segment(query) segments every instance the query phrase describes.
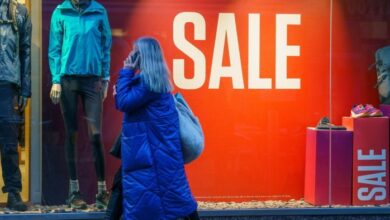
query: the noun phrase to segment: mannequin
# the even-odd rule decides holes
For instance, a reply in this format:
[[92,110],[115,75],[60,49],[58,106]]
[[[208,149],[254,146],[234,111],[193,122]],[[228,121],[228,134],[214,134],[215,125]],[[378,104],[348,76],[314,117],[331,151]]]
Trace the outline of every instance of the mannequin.
[[77,113],[78,99],[80,96],[88,125],[88,133],[93,149],[93,154],[98,184],[98,193],[96,196],[96,206],[99,208],[106,208],[108,201],[108,195],[105,182],[103,147],[101,133],[102,109],[102,104],[107,95],[108,84],[110,78],[109,69],[110,61],[111,33],[107,15],[105,8],[94,0],[66,0],[57,7],[53,13],[51,23],[49,49],[49,61],[52,78],[52,87],[50,93],[50,98],[54,104],[60,103],[61,110],[65,125],[65,154],[70,178],[69,185],[69,196],[66,203],[72,208],[83,209],[87,208],[87,205],[83,199],[79,190],[79,184],[76,169],[76,164],[75,145],[77,141]]
[[27,207],[22,201],[20,194],[22,188],[21,177],[19,166],[19,158],[17,149],[19,128],[23,119],[21,116],[27,104],[27,100],[31,95],[31,32],[32,28],[30,19],[26,7],[13,0],[0,0],[0,37],[2,40],[1,50],[2,58],[0,65],[0,138],[1,161],[4,184],[2,191],[8,194],[6,206],[10,209],[20,211],[27,211]]
[[71,1],[73,5],[78,11],[82,11],[83,10],[89,6],[91,2],[91,0],[71,0]]

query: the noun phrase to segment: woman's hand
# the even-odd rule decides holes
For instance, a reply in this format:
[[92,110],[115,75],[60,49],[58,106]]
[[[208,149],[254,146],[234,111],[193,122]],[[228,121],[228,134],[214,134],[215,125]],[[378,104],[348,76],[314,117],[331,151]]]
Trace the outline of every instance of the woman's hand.
[[126,69],[137,70],[139,67],[140,60],[139,51],[135,50],[132,50],[129,55],[124,61],[124,68]]
[[113,87],[113,96],[115,99],[116,94],[117,96],[116,86],[115,84]]

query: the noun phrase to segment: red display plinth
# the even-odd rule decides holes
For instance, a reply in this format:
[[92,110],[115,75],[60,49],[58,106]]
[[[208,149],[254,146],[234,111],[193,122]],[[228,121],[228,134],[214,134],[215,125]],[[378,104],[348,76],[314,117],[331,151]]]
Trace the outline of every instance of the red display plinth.
[[343,125],[354,132],[353,139],[353,178],[352,205],[377,205],[389,203],[388,189],[389,185],[389,174],[388,170],[389,162],[388,154],[389,144],[389,117],[381,117],[359,118],[343,117]]
[[[306,136],[306,153],[305,176],[305,193],[304,197],[305,201],[314,205],[327,205],[332,204],[351,205],[352,181],[352,152],[353,136],[352,131],[338,130],[331,130],[331,134],[329,130],[319,130],[312,128],[308,128]],[[331,152],[331,164],[329,164],[330,144],[330,138],[332,143]],[[331,170],[331,180],[329,178],[329,170]],[[329,182],[331,181],[331,191],[329,189]]]
[[390,105],[382,104],[381,106],[380,104],[380,109],[383,113],[384,116],[390,117]]

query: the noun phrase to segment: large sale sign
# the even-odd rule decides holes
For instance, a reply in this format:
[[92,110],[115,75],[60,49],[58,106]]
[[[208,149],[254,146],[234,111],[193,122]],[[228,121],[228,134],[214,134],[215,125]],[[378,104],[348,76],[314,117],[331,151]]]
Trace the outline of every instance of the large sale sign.
[[[234,89],[242,89],[246,88],[244,84],[242,68],[242,64],[248,65],[248,83],[247,88],[252,89],[272,89],[272,78],[260,78],[260,13],[252,13],[248,14],[248,56],[247,63],[242,63],[241,58],[235,17],[235,13],[219,13],[212,59],[210,74],[210,80],[208,88],[213,89],[218,89],[221,78],[224,77],[231,78]],[[194,64],[194,75],[191,79],[185,78],[185,72],[184,59],[173,59],[173,78],[176,86],[182,89],[198,89],[204,85],[206,76],[206,59],[205,55],[185,38],[185,26],[188,22],[194,25],[194,40],[206,40],[206,22],[204,18],[200,13],[192,12],[184,12],[177,15],[174,20],[174,24],[173,37],[175,46],[193,60]],[[300,56],[300,46],[287,46],[287,25],[299,25],[301,22],[301,14],[276,14],[276,42],[275,49],[276,53],[275,72],[275,81],[277,89],[300,89],[300,79],[287,79],[287,56]],[[223,53],[226,46],[229,52],[228,58],[231,65],[223,66]]]
[[205,134],[205,151],[199,159],[187,166],[187,172],[194,195],[201,200],[241,200],[298,199],[303,197],[304,184],[305,132],[307,126],[313,126],[320,118],[329,114],[330,9],[329,1],[315,0],[278,1],[270,0],[242,1],[219,0],[215,1],[171,1],[146,0],[120,5],[128,11],[121,16],[112,9],[111,23],[113,27],[127,21],[126,26],[122,27],[128,37],[125,44],[123,38],[114,40],[112,69],[119,69],[124,58],[132,46],[129,42],[146,35],[157,38],[162,46],[175,88],[182,93],[200,120]]

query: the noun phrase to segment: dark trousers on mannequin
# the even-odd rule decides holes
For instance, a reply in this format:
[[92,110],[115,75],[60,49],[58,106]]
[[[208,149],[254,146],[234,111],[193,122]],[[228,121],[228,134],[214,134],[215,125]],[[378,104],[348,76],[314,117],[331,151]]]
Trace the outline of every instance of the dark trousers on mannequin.
[[75,180],[77,179],[76,166],[76,155],[75,146],[77,138],[77,127],[78,121],[77,116],[78,104],[78,100],[80,97],[83,108],[85,114],[85,118],[88,126],[88,134],[93,150],[93,155],[97,177],[98,181],[104,181],[105,179],[103,147],[101,133],[102,107],[102,84],[99,77],[91,76],[84,77],[76,76],[63,76],[61,84],[62,88],[61,101],[60,100],[61,109],[65,125],[65,130],[66,134],[65,139],[65,149],[66,159],[70,177],[70,179]]
[[21,117],[19,113],[17,105],[18,99],[18,91],[16,85],[8,82],[0,81],[0,143],[1,161],[4,184],[4,186],[2,189],[3,192],[20,192],[22,188],[21,177],[21,173],[19,167],[19,159],[17,145],[18,147],[18,138],[19,128],[21,121]]

